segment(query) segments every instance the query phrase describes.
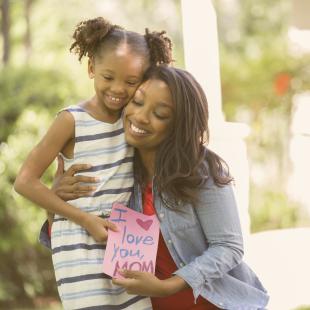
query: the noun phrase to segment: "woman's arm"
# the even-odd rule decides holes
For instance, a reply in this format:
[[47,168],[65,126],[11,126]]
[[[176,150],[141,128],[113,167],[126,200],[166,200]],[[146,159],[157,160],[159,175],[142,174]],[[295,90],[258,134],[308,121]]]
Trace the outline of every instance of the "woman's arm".
[[176,275],[164,280],[161,280],[151,273],[147,272],[134,271],[128,270],[119,271],[119,273],[125,278],[121,279],[112,279],[113,284],[121,286],[125,288],[128,294],[133,294],[145,296],[156,297],[166,297],[172,295],[189,287],[189,286],[184,279]]
[[107,236],[106,226],[114,230],[116,229],[114,224],[82,211],[65,202],[43,184],[40,179],[43,174],[48,167],[74,135],[74,120],[71,114],[67,112],[61,112],[58,116],[46,134],[37,146],[32,150],[21,168],[14,185],[16,191],[36,204],[47,210],[48,212],[61,215],[82,226],[98,241],[105,241]]
[[[78,199],[77,198],[90,196],[96,189],[96,186],[86,185],[82,183],[94,184],[98,181],[97,178],[80,175],[74,175],[77,173],[84,170],[91,168],[91,166],[87,164],[75,164],[71,166],[67,171],[64,171],[64,162],[62,156],[58,155],[57,158],[57,169],[55,173],[53,181],[53,185],[51,189],[58,197],[65,201]],[[48,211],[47,213],[48,217],[48,221],[50,226],[52,225],[54,214]]]
[[[58,155],[57,158],[57,169],[55,173],[53,181],[53,185],[51,189],[54,193],[64,201],[78,199],[76,198],[85,197],[91,195],[96,188],[95,184],[93,186],[82,184],[85,183],[97,183],[97,179],[95,177],[91,177],[79,175],[74,175],[78,172],[90,168],[88,164],[75,164],[71,166],[67,171],[64,171],[64,162],[62,156]],[[54,215],[53,213],[47,211],[47,222],[44,223],[41,228],[39,238],[40,243],[50,249],[51,249],[51,228],[53,223]]]
[[[193,289],[194,298],[197,298],[206,284],[212,287],[212,281],[217,278],[220,278],[233,268],[240,263],[243,255],[243,241],[237,208],[232,187],[231,185],[220,187],[213,185],[201,192],[200,205],[196,207],[195,211],[206,240],[209,246],[201,255],[196,257],[189,263],[179,269],[169,278],[164,280],[160,280],[150,273],[134,271],[125,271],[122,275],[127,279],[117,279],[113,280],[115,284],[120,285],[126,288],[127,292],[156,297],[163,297],[171,295],[189,287]],[[186,241],[190,243],[191,239]],[[196,236],[200,238],[203,236]]]
[[[90,168],[91,166],[87,164],[75,164],[71,166],[67,171],[64,171],[64,162],[62,157],[58,155],[57,160],[57,169],[53,180],[53,184],[52,189],[54,193],[64,201],[73,200],[77,199],[77,198],[90,196],[97,188],[96,184],[99,180],[95,177],[91,177],[82,175],[75,175],[79,172]],[[93,185],[85,185],[85,183],[89,184],[93,183]]]
[[195,210],[205,237],[208,243],[208,247],[201,256],[196,257],[193,261],[176,271],[175,274],[183,278],[193,289],[195,298],[199,295],[204,285],[212,285],[213,280],[222,277],[241,262],[243,255],[243,240],[237,207],[232,185],[228,185],[220,187],[213,184],[201,192],[201,203]]

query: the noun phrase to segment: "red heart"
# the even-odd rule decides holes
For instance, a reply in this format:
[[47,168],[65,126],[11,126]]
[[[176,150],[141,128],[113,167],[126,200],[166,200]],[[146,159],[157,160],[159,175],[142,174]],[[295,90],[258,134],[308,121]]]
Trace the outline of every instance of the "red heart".
[[153,220],[148,220],[144,221],[140,219],[137,219],[136,221],[139,226],[143,228],[143,229],[147,231],[149,229],[153,222]]

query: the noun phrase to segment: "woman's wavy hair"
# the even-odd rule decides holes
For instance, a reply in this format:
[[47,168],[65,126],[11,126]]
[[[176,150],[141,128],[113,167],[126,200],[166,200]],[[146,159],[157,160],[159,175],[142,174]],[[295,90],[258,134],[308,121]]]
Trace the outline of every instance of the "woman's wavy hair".
[[[205,184],[209,176],[213,177],[214,183],[218,186],[222,186],[232,181],[227,164],[216,154],[205,147],[209,140],[208,115],[208,104],[206,96],[201,86],[191,74],[184,70],[164,65],[150,67],[145,74],[144,81],[151,79],[160,80],[166,83],[171,93],[173,102],[175,107],[173,122],[169,130],[167,137],[159,147],[156,155],[154,183],[161,198],[170,206],[177,205],[180,201],[196,205],[199,200],[198,192]],[[144,177],[145,173],[138,154],[136,154],[135,167],[135,174],[139,182],[145,185]]]

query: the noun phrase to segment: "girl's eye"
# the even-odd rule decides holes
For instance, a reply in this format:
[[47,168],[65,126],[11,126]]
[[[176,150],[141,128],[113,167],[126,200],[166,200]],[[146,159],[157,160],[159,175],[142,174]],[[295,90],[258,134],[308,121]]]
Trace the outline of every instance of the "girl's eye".
[[109,81],[112,80],[112,77],[108,76],[103,76],[104,79]]
[[137,82],[133,81],[135,82],[129,81],[127,81],[127,84],[131,86],[135,86],[139,83]]

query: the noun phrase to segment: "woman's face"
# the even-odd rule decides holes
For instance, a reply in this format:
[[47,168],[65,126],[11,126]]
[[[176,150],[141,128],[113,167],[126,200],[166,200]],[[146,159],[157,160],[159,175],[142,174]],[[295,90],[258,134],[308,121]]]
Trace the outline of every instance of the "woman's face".
[[140,151],[155,151],[164,140],[168,134],[173,121],[175,107],[172,101],[171,93],[166,83],[157,79],[150,79],[139,86],[132,100],[128,104],[124,110],[124,120],[125,136],[128,143],[136,148]]

